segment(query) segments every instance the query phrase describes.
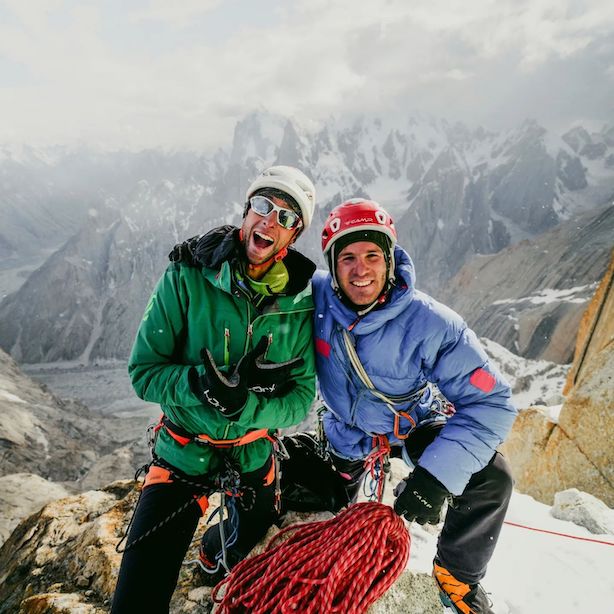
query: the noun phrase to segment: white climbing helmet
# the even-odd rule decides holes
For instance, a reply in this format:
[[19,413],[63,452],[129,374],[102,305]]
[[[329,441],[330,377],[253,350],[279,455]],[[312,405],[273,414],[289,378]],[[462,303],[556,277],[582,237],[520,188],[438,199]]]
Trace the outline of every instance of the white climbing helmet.
[[249,187],[246,193],[246,202],[256,191],[266,188],[271,188],[279,190],[291,196],[296,202],[300,209],[303,224],[302,231],[306,230],[309,226],[312,220],[315,206],[315,188],[312,182],[303,172],[296,168],[288,166],[281,165],[270,167],[264,170],[252,183]]

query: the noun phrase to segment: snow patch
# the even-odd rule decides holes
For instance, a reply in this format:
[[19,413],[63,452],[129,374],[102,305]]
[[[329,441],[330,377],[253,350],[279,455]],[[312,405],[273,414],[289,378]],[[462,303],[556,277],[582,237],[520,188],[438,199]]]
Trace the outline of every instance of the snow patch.
[[[596,284],[589,284],[567,289],[544,289],[531,296],[498,300],[493,302],[492,305],[516,304],[520,303],[529,302],[536,305],[543,304],[548,304],[558,302],[576,303],[579,304],[587,302],[591,298],[592,292],[596,288]],[[585,296],[576,296],[581,293]]]
[[3,399],[12,402],[25,404],[27,402],[18,396],[8,392],[8,391],[1,389],[0,390],[0,399]]
[[501,372],[512,388],[512,401],[515,406],[520,409],[536,406],[545,406],[543,411],[550,421],[556,422],[563,402],[562,391],[570,365],[563,365],[543,360],[536,360],[526,359],[515,354],[492,340],[485,338],[480,338],[481,343],[492,362]]

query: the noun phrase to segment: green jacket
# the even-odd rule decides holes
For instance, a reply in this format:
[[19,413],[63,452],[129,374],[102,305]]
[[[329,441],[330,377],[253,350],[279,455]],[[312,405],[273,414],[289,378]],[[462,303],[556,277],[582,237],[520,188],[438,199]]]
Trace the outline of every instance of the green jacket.
[[[312,329],[313,304],[310,278],[316,266],[296,251],[290,250],[284,261],[291,277],[284,295],[273,296],[259,312],[232,281],[232,263],[239,248],[237,230],[231,227],[222,227],[207,234],[199,242],[196,252],[205,266],[189,266],[172,262],[158,282],[145,311],[131,354],[128,367],[133,386],[138,396],[147,401],[160,403],[163,413],[176,424],[195,434],[204,433],[215,439],[230,439],[239,437],[254,429],[276,429],[298,424],[306,417],[315,395],[315,366]],[[188,372],[194,366],[201,375],[204,370],[200,356],[201,348],[209,348],[218,367],[234,365],[264,334],[272,338],[265,358],[276,362],[302,356],[305,364],[292,372],[297,385],[282,398],[268,398],[250,391],[243,411],[238,421],[229,421],[214,408],[201,402],[189,389]],[[155,453],[187,474],[198,475],[216,471],[222,466],[221,454],[230,454],[242,472],[248,472],[262,467],[271,454],[271,444],[266,438],[222,452],[192,442],[182,447],[162,428],[155,444]]]

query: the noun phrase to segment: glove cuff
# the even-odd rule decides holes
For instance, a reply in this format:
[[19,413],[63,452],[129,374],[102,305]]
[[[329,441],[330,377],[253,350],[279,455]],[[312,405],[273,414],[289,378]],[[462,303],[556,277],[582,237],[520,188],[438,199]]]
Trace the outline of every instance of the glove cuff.
[[427,492],[429,492],[444,498],[450,494],[448,490],[441,482],[425,469],[418,464],[410,476],[414,485],[423,489]]

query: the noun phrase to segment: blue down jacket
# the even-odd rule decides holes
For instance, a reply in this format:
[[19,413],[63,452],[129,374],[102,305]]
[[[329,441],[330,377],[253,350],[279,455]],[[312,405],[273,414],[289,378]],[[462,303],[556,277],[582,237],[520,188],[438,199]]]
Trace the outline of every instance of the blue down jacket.
[[[330,274],[318,270],[314,276],[316,366],[321,396],[328,410],[324,417],[324,427],[329,443],[338,455],[351,459],[364,459],[372,449],[372,435],[385,434],[392,445],[401,443],[394,433],[394,412],[361,382],[349,361],[342,334],[343,329],[350,330],[351,339],[362,364],[376,389],[388,395],[398,396],[417,390],[429,382],[435,383],[457,411],[447,420],[439,436],[426,448],[418,464],[431,473],[454,495],[461,494],[471,476],[486,465],[511,428],[517,411],[510,401],[511,388],[489,361],[474,333],[456,313],[426,294],[415,289],[414,267],[408,254],[397,245],[395,253],[397,283],[386,305],[367,314],[352,328],[357,316],[338,299],[330,284]],[[428,402],[397,403],[394,408],[408,412],[418,426],[433,418]],[[398,432],[405,434],[414,427],[408,419],[401,418]]]

